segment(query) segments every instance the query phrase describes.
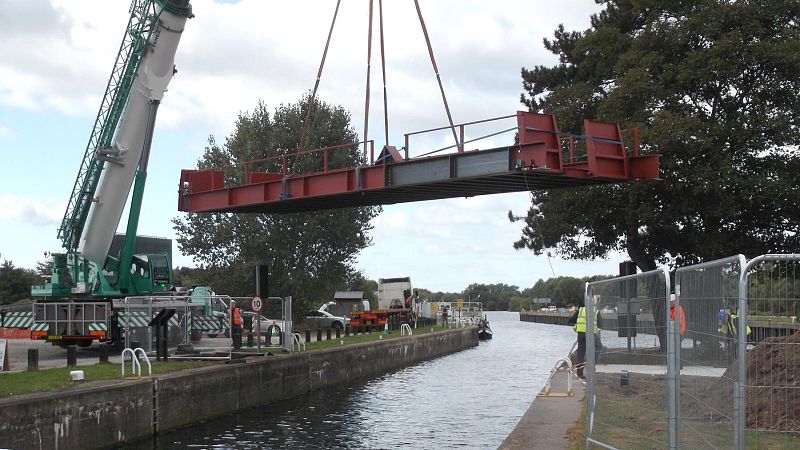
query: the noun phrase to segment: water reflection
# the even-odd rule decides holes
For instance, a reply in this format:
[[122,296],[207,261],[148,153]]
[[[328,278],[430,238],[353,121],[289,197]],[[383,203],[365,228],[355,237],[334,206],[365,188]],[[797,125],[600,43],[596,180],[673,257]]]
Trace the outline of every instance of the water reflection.
[[511,431],[545,383],[554,360],[566,355],[575,338],[571,327],[520,322],[516,313],[490,312],[489,317],[495,337],[472,349],[383,375],[378,378],[313,392],[302,396],[219,418],[159,436],[155,440],[128,447],[142,449],[187,449],[192,448],[248,449],[393,448],[496,448]]

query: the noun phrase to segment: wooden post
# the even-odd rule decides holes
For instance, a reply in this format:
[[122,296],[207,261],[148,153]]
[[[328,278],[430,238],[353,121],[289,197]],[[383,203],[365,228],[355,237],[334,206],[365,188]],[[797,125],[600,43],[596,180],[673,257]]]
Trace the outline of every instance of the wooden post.
[[39,353],[38,349],[30,348],[28,350],[28,370],[38,370]]
[[109,348],[108,344],[101,344],[100,349],[99,362],[102,363],[108,363],[109,361]]
[[77,349],[76,345],[68,345],[67,348],[67,366],[77,366]]

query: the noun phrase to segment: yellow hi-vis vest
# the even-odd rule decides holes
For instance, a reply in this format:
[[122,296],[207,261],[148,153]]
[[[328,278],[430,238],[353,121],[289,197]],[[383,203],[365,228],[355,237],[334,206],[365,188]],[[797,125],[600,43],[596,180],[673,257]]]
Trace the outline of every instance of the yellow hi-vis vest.
[[[738,336],[738,327],[735,322],[738,316],[732,314],[728,316],[728,321],[727,325],[731,333],[734,337]],[[746,334],[749,336],[751,333],[751,328],[746,324]]]
[[[577,332],[581,332],[585,333],[587,328],[586,317],[586,307],[580,307],[579,309],[578,316],[576,322],[573,329]],[[599,310],[595,309],[595,324],[597,324],[597,316]],[[595,326],[594,332],[597,333],[601,331],[599,327]]]

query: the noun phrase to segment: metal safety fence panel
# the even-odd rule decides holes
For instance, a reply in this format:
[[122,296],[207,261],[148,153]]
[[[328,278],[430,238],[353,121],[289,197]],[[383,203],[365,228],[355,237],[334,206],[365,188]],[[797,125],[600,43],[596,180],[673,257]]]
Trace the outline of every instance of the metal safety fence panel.
[[[671,329],[667,326],[670,285],[669,273],[664,270],[656,270],[634,275],[588,283],[585,296],[586,314],[586,360],[587,398],[586,447],[597,446],[608,448],[675,448],[674,384],[669,383],[674,377],[674,346]],[[576,363],[580,366],[582,359],[579,353]]]
[[738,336],[747,337],[739,342],[741,350],[747,346],[746,357],[739,361],[738,370],[742,375],[742,402],[745,413],[738,417],[740,429],[739,440],[744,443],[743,448],[800,448],[800,336],[798,320],[800,313],[800,254],[763,255],[753,259],[745,266],[741,280],[741,303],[749,321],[736,323]]
[[736,429],[737,391],[740,380],[736,360],[738,344],[736,331],[728,326],[734,320],[729,320],[739,309],[739,291],[740,277],[746,261],[744,256],[737,255],[731,257],[700,264],[678,268],[675,273],[675,302],[670,307],[670,322],[675,340],[675,355],[680,376],[676,383],[677,427],[676,433],[679,448],[737,448]]
[[124,337],[124,343],[125,347],[135,348],[139,347],[148,352],[155,351],[157,334],[149,324],[162,309],[176,311],[167,324],[168,332],[167,346],[175,347],[188,341],[190,331],[189,327],[191,310],[189,301],[187,297],[169,296],[136,296],[123,299],[121,309],[115,309],[113,320],[117,322],[111,325],[112,331],[118,324]]

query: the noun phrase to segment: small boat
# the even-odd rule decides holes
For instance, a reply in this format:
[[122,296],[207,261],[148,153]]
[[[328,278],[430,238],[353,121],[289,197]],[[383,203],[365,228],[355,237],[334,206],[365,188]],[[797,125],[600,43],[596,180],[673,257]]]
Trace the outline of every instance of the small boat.
[[489,320],[485,317],[479,319],[478,324],[478,336],[480,340],[487,340],[492,339],[492,331],[489,325]]

